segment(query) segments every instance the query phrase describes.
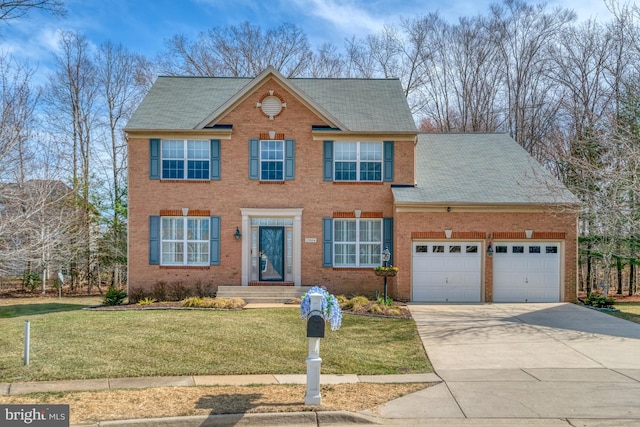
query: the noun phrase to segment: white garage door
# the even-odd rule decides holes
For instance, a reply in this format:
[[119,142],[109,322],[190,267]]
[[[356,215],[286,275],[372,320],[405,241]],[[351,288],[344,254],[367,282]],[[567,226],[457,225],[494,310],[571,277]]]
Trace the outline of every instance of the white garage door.
[[412,300],[422,302],[480,302],[481,296],[481,247],[479,242],[413,242],[413,251]]
[[560,302],[560,244],[551,242],[495,242],[494,246],[493,265],[493,302]]

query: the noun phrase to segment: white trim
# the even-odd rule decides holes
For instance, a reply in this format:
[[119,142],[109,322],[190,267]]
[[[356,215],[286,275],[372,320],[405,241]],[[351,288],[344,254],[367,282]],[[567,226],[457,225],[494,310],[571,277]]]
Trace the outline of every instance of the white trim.
[[[258,149],[259,169],[258,174],[260,182],[280,182],[285,181],[285,176],[286,172],[285,167],[286,154],[285,139],[260,139],[258,143],[259,145]],[[263,169],[263,163],[277,163],[275,162],[281,163],[282,167],[282,177],[279,179],[263,179],[262,175]],[[281,148],[282,158],[280,159],[263,159],[263,142],[273,142],[280,143]],[[268,148],[264,151],[268,153]]]
[[404,202],[396,202],[394,204],[396,213],[420,213],[465,212],[505,212],[509,213],[516,212],[523,212],[530,213],[535,212],[552,213],[556,212],[558,213],[567,212],[567,210],[562,210],[563,206],[557,205],[531,204],[484,204],[478,203],[466,205],[452,204],[444,204],[438,203],[431,204],[415,203],[411,204]]
[[[349,141],[335,140],[333,143],[333,182],[337,182],[341,183],[346,182],[384,182],[384,141],[369,141],[365,140],[361,141]],[[356,163],[355,179],[353,180],[336,179],[336,163]],[[380,165],[380,179],[374,180],[365,180],[361,179],[361,169],[363,163],[376,163]],[[337,152],[338,144],[356,144],[356,158],[352,160],[337,159]],[[375,144],[380,150],[380,160],[362,160],[361,155],[361,150],[362,144]]]
[[302,214],[303,208],[293,208],[271,209],[267,208],[263,209],[259,208],[241,208],[242,222],[242,249],[241,286],[247,286],[250,280],[251,266],[251,217],[288,217],[293,219],[292,255],[292,271],[293,281],[295,286],[301,286],[301,271],[302,225]]
[[[382,251],[384,250],[384,223],[383,218],[357,218],[333,218],[333,226],[334,234],[332,243],[333,249],[333,258],[332,262],[334,267],[339,268],[371,268],[381,264]],[[335,239],[336,222],[353,222],[356,224],[355,241],[343,241],[337,242]],[[380,241],[375,242],[363,241],[360,240],[360,233],[361,223],[366,221],[371,222],[378,222],[380,225]],[[336,261],[336,245],[343,245],[345,244],[351,244],[355,245],[355,264],[338,264]],[[372,264],[361,264],[360,261],[361,246],[372,245],[379,244],[380,246],[379,260]]]
[[[159,172],[161,180],[201,181],[209,181],[211,178],[211,146],[210,139],[163,139],[160,140],[159,155]],[[189,173],[188,160],[202,161],[206,161],[208,166],[208,176],[205,178],[188,178]],[[181,161],[183,164],[183,176],[179,178],[164,177],[163,161],[165,160]],[[171,157],[165,158],[163,155],[163,145],[168,142],[182,142],[182,157]],[[188,155],[190,142],[203,143],[207,151],[207,158],[200,158],[190,159]]]

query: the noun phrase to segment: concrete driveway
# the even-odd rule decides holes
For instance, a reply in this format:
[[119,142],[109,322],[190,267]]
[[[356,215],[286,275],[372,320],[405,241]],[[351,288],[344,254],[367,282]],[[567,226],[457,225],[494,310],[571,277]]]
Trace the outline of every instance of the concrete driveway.
[[410,308],[427,353],[437,373],[445,382],[381,407],[381,414],[388,417],[427,418],[522,418],[569,420],[588,426],[590,420],[614,420],[612,425],[640,425],[640,325],[622,320],[604,313],[571,304],[473,304],[447,305],[411,304]]

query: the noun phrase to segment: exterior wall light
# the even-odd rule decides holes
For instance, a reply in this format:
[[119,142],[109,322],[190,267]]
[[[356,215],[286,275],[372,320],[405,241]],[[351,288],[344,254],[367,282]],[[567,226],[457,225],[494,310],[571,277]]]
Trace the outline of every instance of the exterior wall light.
[[238,227],[236,227],[236,230],[234,234],[235,240],[239,241],[241,239],[241,235],[240,231]]
[[384,264],[384,267],[386,267],[391,255],[389,250],[387,246],[383,251],[382,256],[382,260]]
[[487,255],[488,257],[492,257],[493,253],[493,249],[491,244],[490,242],[487,248]]

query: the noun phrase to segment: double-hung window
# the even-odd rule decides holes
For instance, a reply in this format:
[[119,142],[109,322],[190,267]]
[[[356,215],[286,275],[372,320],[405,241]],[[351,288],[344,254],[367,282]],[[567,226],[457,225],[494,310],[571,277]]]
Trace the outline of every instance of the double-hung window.
[[334,222],[334,237],[333,241],[334,249],[334,260],[333,265],[337,267],[370,267],[379,265],[381,261],[382,243],[382,219],[336,219]]
[[161,152],[162,158],[162,179],[206,180],[210,179],[210,142],[205,140],[163,140]]
[[210,235],[210,219],[207,217],[161,217],[161,265],[183,265],[196,266],[209,265]]
[[334,181],[382,181],[383,155],[383,147],[381,142],[334,142]]
[[284,162],[285,158],[284,147],[284,141],[280,140],[260,140],[260,180],[265,181],[284,181]]

